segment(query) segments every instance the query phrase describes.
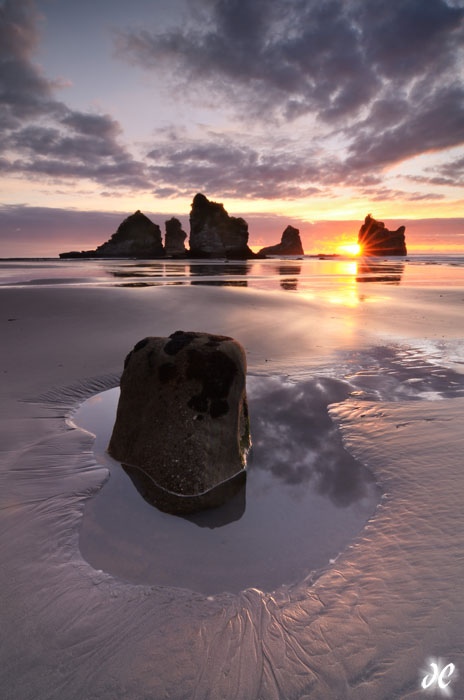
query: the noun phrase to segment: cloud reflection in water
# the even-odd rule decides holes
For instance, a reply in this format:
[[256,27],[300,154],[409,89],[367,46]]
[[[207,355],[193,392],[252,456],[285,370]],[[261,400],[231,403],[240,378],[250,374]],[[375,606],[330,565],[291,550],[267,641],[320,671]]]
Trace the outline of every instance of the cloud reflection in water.
[[[371,481],[370,474],[344,449],[340,436],[327,411],[328,404],[345,400],[350,393],[348,385],[332,378],[315,378],[296,384],[277,378],[270,378],[250,396],[251,429],[253,444],[249,460],[251,469],[267,470],[282,483],[293,486],[307,484],[312,480],[315,491],[328,497],[335,506],[345,507],[366,495],[366,484]],[[297,498],[300,490],[295,490],[294,494]]]

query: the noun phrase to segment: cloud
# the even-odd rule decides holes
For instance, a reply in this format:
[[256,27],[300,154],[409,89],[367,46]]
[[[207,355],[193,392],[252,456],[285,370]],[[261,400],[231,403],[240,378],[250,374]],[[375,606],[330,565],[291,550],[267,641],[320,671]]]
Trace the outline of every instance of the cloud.
[[364,60],[362,49],[357,40],[357,30],[344,10],[345,3],[340,0],[306,3],[295,0],[277,3],[271,0],[207,0],[196,4],[198,19],[184,29],[176,29],[163,33],[154,33],[147,30],[120,33],[118,45],[119,54],[150,69],[164,64],[176,67],[187,83],[208,82],[215,90],[219,89],[234,101],[244,98],[254,114],[263,114],[263,109],[288,117],[315,110],[331,118],[356,111],[373,93],[379,82],[374,72]]
[[406,176],[409,180],[423,184],[439,185],[443,185],[455,187],[464,187],[464,157],[459,157],[435,167],[426,169],[426,173],[432,173],[429,175],[410,175]]
[[247,144],[245,137],[240,144],[233,140],[210,132],[201,140],[187,139],[170,139],[159,143],[146,156],[154,164],[149,167],[149,173],[164,194],[191,195],[192,191],[203,191],[224,197],[251,198],[291,198],[323,193],[321,188],[307,183],[320,179],[321,174],[319,165],[310,148],[295,154],[295,145],[290,142],[280,143],[278,147],[273,147],[272,143],[260,148]]
[[464,9],[450,6],[443,0],[403,0],[396,2],[381,0],[328,0],[305,2],[293,0],[277,3],[273,0],[197,0],[195,6],[201,10],[187,27],[160,33],[144,30],[120,33],[119,38],[119,53],[129,59],[148,68],[158,67],[162,62],[178,66],[188,81],[212,80],[216,89],[222,83],[226,92],[238,85],[261,108],[263,101],[284,114],[316,111],[324,120],[348,116],[378,97],[387,81],[394,81],[396,87],[408,85],[413,81],[432,74],[435,82],[442,73],[457,70],[456,50],[462,37]]
[[195,0],[196,12],[187,26],[163,32],[145,30],[120,32],[118,43],[119,55],[150,70],[167,71],[200,102],[208,96],[222,106],[235,107],[239,120],[252,125],[272,118],[280,125],[304,115],[318,121],[320,135],[338,134],[340,141],[339,157],[332,170],[333,182],[353,181],[360,173],[380,174],[386,167],[421,153],[440,150],[464,143],[464,94],[460,64],[461,50],[464,38],[464,8],[442,0],[369,0],[325,0],[306,2],[299,0]]
[[38,44],[39,36],[37,30],[38,13],[32,0],[6,0],[0,7],[0,76],[1,116],[2,122],[15,126],[24,117],[34,117],[61,111],[61,106],[53,100],[52,84],[33,63],[31,58]]
[[384,187],[370,187],[361,190],[360,194],[372,201],[385,201],[399,199],[405,201],[417,201],[440,200],[445,198],[444,194],[431,192],[412,192]]
[[87,113],[70,109],[65,103],[54,99],[55,83],[47,79],[32,59],[39,41],[38,16],[33,0],[7,0],[0,7],[0,148],[2,155],[1,169],[14,174],[25,175],[38,174],[61,179],[89,178],[105,185],[150,189],[151,184],[145,177],[143,164],[137,161],[119,141],[121,126],[109,115]]
[[[199,102],[235,109],[237,118],[222,134],[205,130],[196,138],[167,129],[139,160],[124,143],[121,125],[110,115],[75,110],[54,97],[62,79],[50,80],[33,60],[39,45],[39,16],[33,0],[0,0],[0,171],[21,177],[72,183],[82,178],[96,182],[112,195],[119,188],[150,191],[157,197],[189,196],[200,190],[213,197],[288,199],[331,196],[331,187],[347,185],[377,196],[440,199],[440,192],[404,194],[384,185],[384,171],[390,166],[424,152],[443,150],[464,143],[464,92],[459,64],[464,28],[464,8],[443,0],[220,0],[188,0],[192,15],[187,22],[163,31],[123,31],[118,36],[119,56],[168,76]],[[440,186],[462,181],[462,168],[445,166],[425,177],[421,184]]]
[[422,97],[417,98],[414,108],[409,108],[409,114],[400,117],[401,121],[395,126],[379,132],[371,124],[355,138],[349,149],[349,155],[345,164],[348,169],[364,170],[374,166],[387,166],[414,156],[419,153],[438,151],[464,143],[464,88],[455,85],[431,89]]

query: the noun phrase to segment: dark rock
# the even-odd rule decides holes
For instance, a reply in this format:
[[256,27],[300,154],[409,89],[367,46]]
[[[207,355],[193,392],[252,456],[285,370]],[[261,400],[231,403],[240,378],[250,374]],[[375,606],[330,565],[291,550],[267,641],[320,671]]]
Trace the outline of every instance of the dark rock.
[[[246,495],[246,470],[242,469],[239,473],[200,495],[184,495],[173,493],[161,487],[149,476],[147,472],[137,467],[122,464],[123,468],[143,498],[151,505],[162,511],[184,517],[201,526],[202,524],[201,517],[205,518],[204,527],[217,527],[239,519],[245,511]],[[232,502],[232,510],[229,508]]]
[[197,194],[193,199],[190,217],[190,237],[189,241],[190,249],[189,256],[195,258],[215,258],[226,257],[230,259],[245,259],[257,257],[248,246],[248,224],[244,219],[229,216],[222,204],[210,201],[202,194]]
[[60,254],[60,258],[92,257],[113,258],[125,257],[148,258],[156,258],[165,256],[162,244],[160,227],[139,211],[125,219],[108,241],[99,246],[94,251],[83,251],[79,253],[75,251]]
[[59,257],[63,259],[80,258],[86,258],[95,257],[95,250],[89,250],[87,251],[72,251],[61,253],[60,252]]
[[281,242],[275,245],[262,248],[259,252],[259,255],[303,255],[304,253],[300,237],[299,230],[289,225],[282,234]]
[[361,248],[361,254],[368,256],[405,256],[407,252],[405,240],[405,226],[401,226],[395,231],[391,231],[386,228],[384,223],[377,221],[368,214],[358,233],[358,243]]
[[181,223],[177,218],[173,217],[165,222],[165,256],[174,258],[185,257],[186,253],[185,245],[184,243],[188,235],[182,230]]
[[246,396],[246,359],[243,347],[231,338],[203,333],[178,331],[167,338],[150,337],[138,342],[126,359],[116,420],[108,450],[113,457],[137,472],[143,482],[155,484],[152,490],[158,508],[173,513],[185,513],[219,505],[243,486],[245,457],[249,444],[249,426]]

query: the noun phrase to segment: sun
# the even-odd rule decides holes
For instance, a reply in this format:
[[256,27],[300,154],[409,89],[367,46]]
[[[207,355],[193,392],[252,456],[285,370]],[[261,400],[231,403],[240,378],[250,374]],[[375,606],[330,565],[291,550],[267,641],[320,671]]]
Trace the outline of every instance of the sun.
[[341,253],[342,254],[354,256],[359,255],[361,251],[361,247],[358,243],[355,243],[351,244],[346,244],[338,246],[337,247],[337,252]]

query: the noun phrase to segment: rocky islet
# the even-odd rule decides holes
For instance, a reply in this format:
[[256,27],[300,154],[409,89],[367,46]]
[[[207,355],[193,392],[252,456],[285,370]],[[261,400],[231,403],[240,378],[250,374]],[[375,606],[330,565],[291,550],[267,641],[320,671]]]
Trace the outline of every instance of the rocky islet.
[[304,253],[303,247],[301,242],[299,230],[289,225],[287,226],[282,235],[280,243],[262,248],[259,252],[259,255],[303,255]]
[[407,255],[407,251],[405,239],[405,226],[400,226],[397,230],[393,231],[388,230],[383,222],[378,221],[368,214],[365,219],[364,223],[361,227],[358,234],[358,244],[360,245],[362,254],[368,256],[403,256]]
[[[284,230],[280,242],[274,245],[263,247],[258,253],[254,253],[248,245],[249,232],[247,222],[242,218],[229,215],[222,203],[211,201],[203,193],[197,193],[193,200],[189,219],[190,223],[189,250],[185,248],[186,234],[179,219],[173,217],[165,222],[165,240],[163,245],[160,227],[138,210],[123,221],[110,239],[93,250],[61,252],[59,258],[118,258],[129,257],[142,259],[173,258],[245,260],[269,256],[296,255],[305,255],[299,230],[289,224]],[[388,230],[384,223],[376,220],[369,213],[359,231],[357,240],[364,256],[405,256],[407,252],[405,238],[405,227],[401,226],[395,231]]]

